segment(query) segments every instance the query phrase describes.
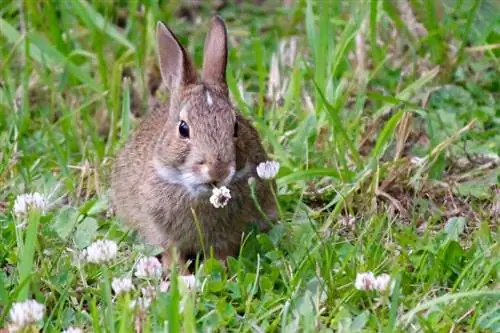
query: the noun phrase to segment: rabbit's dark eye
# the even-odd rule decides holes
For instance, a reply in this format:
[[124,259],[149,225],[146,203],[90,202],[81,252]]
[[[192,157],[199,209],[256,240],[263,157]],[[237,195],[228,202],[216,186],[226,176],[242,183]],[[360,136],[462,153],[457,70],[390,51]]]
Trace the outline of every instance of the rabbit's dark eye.
[[235,122],[234,131],[234,137],[237,137],[238,135],[238,122]]
[[186,122],[182,121],[179,124],[179,131],[180,135],[184,138],[189,138],[189,127]]

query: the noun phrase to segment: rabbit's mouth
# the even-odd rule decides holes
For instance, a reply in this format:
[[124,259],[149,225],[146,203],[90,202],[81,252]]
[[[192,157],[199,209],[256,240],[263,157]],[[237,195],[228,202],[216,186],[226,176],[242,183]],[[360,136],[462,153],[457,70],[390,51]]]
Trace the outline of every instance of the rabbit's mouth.
[[211,195],[213,188],[222,185],[228,186],[233,183],[241,181],[247,178],[252,169],[253,165],[251,163],[247,162],[244,167],[238,170],[233,169],[227,179],[219,185],[212,182],[208,182],[201,176],[194,172],[190,171],[182,170],[178,168],[166,165],[165,165],[156,159],[153,162],[153,166],[158,176],[163,180],[171,184],[175,184],[183,186],[192,197],[203,197]]
[[[172,184],[181,185],[193,197],[203,197],[211,195],[214,184],[206,181],[204,178],[194,172],[182,170],[178,168],[162,164],[159,160],[155,159],[153,162],[153,166],[155,170],[158,177],[164,181]],[[227,185],[233,180],[230,179]]]

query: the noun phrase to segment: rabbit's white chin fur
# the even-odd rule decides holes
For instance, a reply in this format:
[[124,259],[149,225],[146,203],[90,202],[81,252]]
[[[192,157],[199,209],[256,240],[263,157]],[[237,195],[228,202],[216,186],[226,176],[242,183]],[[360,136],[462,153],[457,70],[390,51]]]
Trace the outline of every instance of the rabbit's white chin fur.
[[[183,185],[190,195],[194,197],[210,195],[213,187],[209,185],[202,175],[199,175],[191,171],[187,171],[162,164],[158,159],[153,159],[153,165],[157,175],[163,180],[171,184],[176,184]],[[234,167],[231,171],[229,175],[221,185],[229,185],[233,182],[238,181],[246,177],[252,167],[247,163],[245,167],[235,172]]]

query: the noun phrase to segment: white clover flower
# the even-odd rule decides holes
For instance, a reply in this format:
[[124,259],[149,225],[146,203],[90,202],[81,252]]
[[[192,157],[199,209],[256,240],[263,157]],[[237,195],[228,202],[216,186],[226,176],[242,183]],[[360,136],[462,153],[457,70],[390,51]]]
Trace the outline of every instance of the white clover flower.
[[117,246],[116,242],[109,240],[98,240],[92,244],[83,251],[82,256],[87,262],[99,264],[108,262],[114,259],[117,255]]
[[375,290],[382,293],[389,289],[392,289],[393,285],[390,275],[384,273],[376,277],[372,272],[368,272],[364,273],[358,273],[356,277],[355,286],[356,289],[366,291],[371,291]]
[[375,275],[371,272],[366,272],[364,273],[358,273],[356,277],[355,284],[355,288],[359,290],[368,291],[373,290],[375,285],[375,280],[376,282]]
[[266,162],[262,162],[257,166],[256,170],[259,177],[264,180],[271,179],[275,178],[275,177],[279,171],[280,167],[280,163],[276,161],[264,161]]
[[83,330],[79,328],[71,327],[68,328],[61,333],[83,333]]
[[46,197],[38,192],[30,193],[20,195],[16,197],[14,205],[14,212],[16,216],[21,217],[26,215],[30,210],[34,209],[38,210],[44,214],[48,207],[48,201]]
[[390,288],[391,286],[391,276],[385,273],[376,277],[374,285],[374,289],[380,292],[384,292]]
[[196,286],[196,280],[195,276],[191,274],[192,275],[178,276],[180,277],[180,281],[189,289],[191,289]]
[[135,276],[142,278],[157,278],[161,277],[162,273],[162,265],[156,257],[144,257],[138,260],[136,267]]
[[[132,300],[129,304],[130,309],[137,307],[141,309],[142,310],[149,308],[153,300],[156,299],[157,295],[157,288],[153,286],[148,286],[141,288],[141,292],[142,296],[137,298],[138,299]],[[160,287],[161,289],[161,284]]]
[[422,166],[424,163],[426,159],[424,158],[422,158],[415,156],[413,157],[412,157],[410,161],[411,163],[412,164],[418,167]]
[[156,288],[152,286],[148,286],[141,288],[142,297],[150,299],[155,299],[157,295],[157,288]]
[[140,308],[142,310],[149,308],[152,302],[152,299],[147,297],[139,297],[135,300],[132,300],[129,305],[130,308],[132,309],[136,307]]
[[9,324],[10,332],[15,332],[20,331],[42,320],[45,312],[45,307],[41,304],[34,300],[27,300],[27,301],[15,303],[12,307],[9,313],[11,323]]
[[350,215],[346,216],[342,216],[340,219],[340,222],[341,226],[349,228],[351,228],[355,225],[356,219],[354,216]]
[[170,283],[167,281],[162,281],[159,286],[160,292],[167,292],[169,288]]
[[111,285],[116,295],[118,295],[122,293],[127,293],[134,289],[134,287],[130,278],[113,278]]
[[[179,276],[179,280],[181,284],[185,286],[186,288],[191,289],[195,287],[197,283],[196,284],[196,279],[194,275],[190,274],[192,275],[189,275]],[[170,286],[170,282],[168,281],[162,281],[160,284],[159,288],[160,292],[164,293],[167,292]]]
[[209,200],[211,204],[216,208],[221,208],[226,206],[231,197],[230,191],[227,187],[223,186],[219,188],[214,188],[212,191],[212,195]]

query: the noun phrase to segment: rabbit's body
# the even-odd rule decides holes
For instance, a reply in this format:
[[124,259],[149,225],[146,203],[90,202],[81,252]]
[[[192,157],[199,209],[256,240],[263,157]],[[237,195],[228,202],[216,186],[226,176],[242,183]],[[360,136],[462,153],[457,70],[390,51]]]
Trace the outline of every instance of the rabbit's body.
[[[123,221],[142,235],[147,242],[169,249],[176,246],[182,262],[189,255],[212,248],[216,256],[221,259],[237,254],[244,233],[252,223],[257,223],[259,230],[266,230],[269,225],[257,208],[252,198],[248,181],[249,177],[256,177],[256,192],[260,206],[270,219],[275,219],[276,209],[270,186],[276,184],[257,180],[256,165],[269,159],[262,146],[257,132],[246,119],[233,109],[229,101],[225,79],[225,58],[227,54],[224,25],[220,19],[215,18],[207,40],[205,53],[219,52],[219,55],[206,55],[202,79],[198,80],[189,58],[172,33],[160,25],[158,31],[160,59],[163,79],[170,84],[170,104],[156,108],[144,119],[117,158],[113,169],[110,192],[112,204],[117,214]],[[216,208],[208,201],[214,184],[228,186],[232,198],[224,208]],[[164,256],[165,266],[170,264],[169,250]],[[181,62],[181,73],[176,73],[177,61]],[[171,55],[175,47],[179,48],[177,54]],[[167,58],[162,57],[161,52],[167,52]]]

